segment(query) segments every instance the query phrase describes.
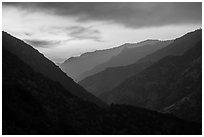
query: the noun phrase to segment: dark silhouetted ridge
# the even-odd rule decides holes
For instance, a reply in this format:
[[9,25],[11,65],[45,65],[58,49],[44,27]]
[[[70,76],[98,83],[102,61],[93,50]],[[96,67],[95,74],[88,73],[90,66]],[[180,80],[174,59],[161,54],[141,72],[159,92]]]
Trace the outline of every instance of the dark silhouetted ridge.
[[105,103],[104,103],[91,94],[89,93],[80,86],[73,81],[73,80],[60,70],[61,69],[52,62],[45,57],[44,56],[44,55],[40,53],[35,49],[29,45],[22,41],[10,35],[5,32],[3,32],[2,35],[2,43],[3,49],[4,49],[10,52],[18,57],[27,64],[34,70],[37,72],[41,73],[41,74],[50,79],[58,82],[62,85],[73,94],[81,98],[81,99],[88,100],[88,101],[96,103],[98,105],[102,106],[106,106]]

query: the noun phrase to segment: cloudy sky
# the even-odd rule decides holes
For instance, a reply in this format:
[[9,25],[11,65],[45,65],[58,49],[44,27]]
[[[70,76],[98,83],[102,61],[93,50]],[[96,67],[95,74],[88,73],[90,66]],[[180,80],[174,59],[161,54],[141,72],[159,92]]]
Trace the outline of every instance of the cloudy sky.
[[3,30],[25,41],[37,49],[54,62],[61,62],[72,56],[77,56],[85,52],[114,47],[126,43],[133,43],[148,39],[158,39],[162,40],[173,39],[186,33],[202,27],[202,3],[135,3],[126,2],[120,3],[63,3],[64,2],[56,3],[3,3],[2,6]]

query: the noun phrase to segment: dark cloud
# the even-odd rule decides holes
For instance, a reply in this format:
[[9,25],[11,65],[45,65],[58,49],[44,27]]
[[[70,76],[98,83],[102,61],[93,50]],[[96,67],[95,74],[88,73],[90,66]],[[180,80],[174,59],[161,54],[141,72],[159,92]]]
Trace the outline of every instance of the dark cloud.
[[77,26],[73,26],[71,27],[67,27],[67,30],[71,31],[70,32],[68,35],[76,39],[84,40],[85,39],[89,39],[94,40],[99,42],[100,40],[101,42],[100,37],[100,33],[99,31],[95,29],[91,29],[91,27],[83,27]]
[[48,48],[55,46],[56,46],[62,42],[58,41],[55,41],[43,40],[29,39],[25,39],[25,41],[35,47]]
[[52,26],[53,27],[49,27],[43,30],[44,31],[48,32],[52,34],[58,34],[66,32],[69,37],[70,37],[72,38],[67,40],[67,41],[76,40],[83,40],[88,39],[93,40],[99,42],[101,42],[102,41],[100,35],[101,34],[99,30],[95,29],[94,29],[91,27],[75,26],[66,27]]
[[[37,47],[46,48],[50,48],[58,45],[64,42],[67,42],[75,40],[84,40],[88,39],[93,40],[99,42],[101,42],[102,41],[100,37],[100,31],[95,29],[92,29],[92,27],[73,26],[69,27],[62,27],[55,26],[51,27],[43,28],[42,32],[43,31],[53,34],[58,35],[62,35],[59,33],[67,33],[68,36],[71,37],[61,41],[47,40],[43,40],[28,38],[30,39],[24,39],[25,41],[33,46]],[[27,36],[31,36],[33,34],[31,33],[23,33]]]
[[164,25],[195,24],[201,24],[202,20],[202,3],[200,2],[188,3],[190,2],[170,3],[171,2],[161,3],[157,2],[153,3],[141,3],[137,2],[133,3],[129,2],[118,3],[98,3],[100,2],[93,3],[89,2],[83,3],[65,3],[61,2],[57,3],[43,3],[3,3],[3,8],[9,6],[13,6],[21,8],[22,10],[26,10],[31,12],[36,11],[41,11],[62,16],[72,16],[76,17],[79,22],[96,20],[101,21],[106,21],[121,24],[130,27],[136,28],[143,27],[160,26]]

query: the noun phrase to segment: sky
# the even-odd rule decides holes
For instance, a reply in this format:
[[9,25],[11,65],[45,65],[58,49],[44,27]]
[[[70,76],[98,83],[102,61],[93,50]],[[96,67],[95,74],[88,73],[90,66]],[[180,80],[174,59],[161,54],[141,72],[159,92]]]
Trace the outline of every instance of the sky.
[[190,2],[172,3],[168,2],[162,3],[157,2],[155,3],[148,2],[144,3],[140,2],[119,2],[115,3],[97,2],[66,2],[50,3],[43,2],[35,3],[30,2],[19,3],[3,2],[2,7],[2,25],[3,30],[33,46],[51,60],[56,63],[60,63],[73,56],[78,56],[84,53],[119,46],[125,43],[136,43],[148,39],[152,39],[167,40],[176,38],[182,36],[188,32],[193,31],[202,27],[202,2],[188,3]]

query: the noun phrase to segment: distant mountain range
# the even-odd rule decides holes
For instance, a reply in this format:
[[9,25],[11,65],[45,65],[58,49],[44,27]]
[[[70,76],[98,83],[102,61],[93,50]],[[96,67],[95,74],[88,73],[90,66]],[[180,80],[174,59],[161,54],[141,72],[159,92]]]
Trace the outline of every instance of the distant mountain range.
[[[118,47],[113,48],[104,50],[97,50],[99,51],[85,53],[78,57],[72,57],[70,58],[60,65],[59,65],[62,70],[69,76],[70,76],[77,82],[83,79],[88,76],[92,75],[103,70],[108,67],[117,66],[119,66],[133,63],[137,59],[142,57],[149,53],[150,53],[160,48],[162,48],[162,45],[153,47],[152,45],[159,42],[158,40],[147,40],[135,44],[133,43],[127,43]],[[135,54],[132,50],[137,51],[137,48],[139,54]],[[119,60],[122,58],[124,60]]]
[[119,47],[113,48],[112,49],[102,50],[98,50],[94,52],[91,52],[85,53],[78,57],[72,57],[68,59],[58,66],[67,74],[67,75],[71,77],[76,81],[78,81],[79,76],[83,73],[87,71],[92,69],[93,68],[97,65],[101,63],[105,62],[113,56],[119,54],[120,52],[123,48],[123,46]]
[[123,48],[123,49],[118,55],[114,56],[107,61],[108,62],[102,63],[100,64],[93,68],[93,69],[86,72],[80,75],[80,79],[83,79],[87,77],[102,71],[106,69],[107,68],[120,66],[124,66],[132,64],[136,62],[140,59],[162,48],[163,48],[173,42],[171,41],[165,41],[151,40],[153,41],[148,40],[143,42],[138,43],[138,46],[130,47],[131,46],[127,47]]
[[[37,51],[27,44],[20,40],[4,32],[3,31],[2,44],[2,114],[2,134],[11,135],[11,134],[18,135],[57,135],[67,134],[84,135],[109,135],[140,134],[144,135],[157,134],[202,134],[202,125],[198,123],[185,121],[168,114],[172,109],[168,108],[161,110],[164,114],[141,108],[125,105],[114,105],[108,106],[97,98],[89,94],[67,76],[61,72],[59,68]],[[190,82],[196,80],[198,75],[192,75],[187,72],[198,73],[190,70],[200,70],[195,65],[196,63],[199,67],[200,58],[191,62],[182,75],[186,76],[181,78],[196,76]],[[188,56],[188,60],[192,59],[198,55],[190,54],[193,56]],[[194,95],[188,97],[194,100]],[[193,54],[197,48],[191,51]],[[200,46],[198,42],[198,49]],[[178,111],[173,112],[178,113]]]
[[[138,65],[140,66],[127,66],[111,67],[113,62],[116,61],[117,66],[120,64],[124,64],[130,60],[129,62],[137,61],[146,55],[148,55],[153,52],[165,47],[166,46],[173,42],[171,41],[158,41],[152,45],[145,45],[135,48],[128,49],[123,52],[122,52],[117,56],[115,58],[111,59],[105,63],[99,65],[94,69],[90,72],[97,72],[101,70],[100,67],[104,68],[105,70],[101,72],[97,73],[86,78],[79,82],[79,84],[86,88],[88,91],[97,96],[105,92],[110,90],[114,87],[118,85],[122,80],[131,76],[144,69],[147,65],[147,63],[142,63]],[[120,62],[120,60],[124,60]],[[124,59],[121,58],[125,57],[124,58]],[[119,59],[114,59],[117,58]]]
[[[174,101],[166,104],[166,101],[167,103],[169,98],[170,100],[169,94],[175,92],[175,94],[182,94],[181,91],[177,91],[177,89],[174,84],[178,81],[180,76],[182,79],[182,72],[183,74],[194,59],[196,59],[201,56],[202,47],[201,42],[200,42],[196,50],[190,48],[188,52],[182,56],[168,56],[160,60],[136,75],[129,78],[123,82],[118,86],[111,91],[105,93],[101,95],[102,99],[109,103],[125,103],[149,108],[154,109],[161,109],[162,107],[170,105],[176,101]],[[179,95],[171,95],[174,100]],[[185,89],[185,84],[180,86]],[[191,55],[195,55],[195,57],[191,58],[187,58],[193,56]],[[155,100],[160,101],[160,103],[156,102],[153,101]],[[196,73],[200,74],[201,70]],[[196,78],[195,84],[197,83],[197,79]],[[194,51],[194,53],[188,53],[191,52]],[[183,80],[187,80],[184,77]],[[186,85],[186,86],[190,86],[191,85]]]
[[[177,55],[175,56],[181,55],[187,50],[195,45],[195,43],[199,41],[202,37],[201,32],[202,34],[201,30],[197,30],[197,31],[189,33],[180,38],[177,39],[169,45],[156,51],[155,52],[144,57],[138,60],[137,62],[130,65],[124,66],[114,67],[108,68],[105,70],[94,75],[92,75],[86,78],[78,83],[90,92],[95,95],[98,96],[101,94],[109,91],[116,87],[122,82],[128,78],[142,71],[146,68],[150,66],[155,62],[161,59],[166,56],[171,55]],[[164,44],[167,42],[159,42]]]
[[[189,75],[195,75],[196,78],[192,82],[191,86],[185,84],[189,78],[183,78],[182,76],[184,72],[189,70],[188,66],[202,56],[202,30],[196,30],[174,40],[174,42],[167,46],[159,50],[140,59],[135,63],[127,66],[115,67],[109,68],[92,76],[88,77],[78,83],[81,85],[91,93],[94,94],[107,103],[126,104],[148,108],[148,109],[159,110],[169,106],[190,95],[197,91],[194,87],[201,79],[201,62],[195,69],[193,73],[189,71]],[[176,85],[181,82],[185,85]],[[200,89],[201,84],[197,86]],[[188,120],[197,120],[188,118]],[[197,110],[201,109],[200,105]],[[200,114],[196,113],[199,118]],[[196,105],[193,105],[195,110]],[[189,88],[191,90],[186,90]],[[202,90],[198,90],[200,92]]]

